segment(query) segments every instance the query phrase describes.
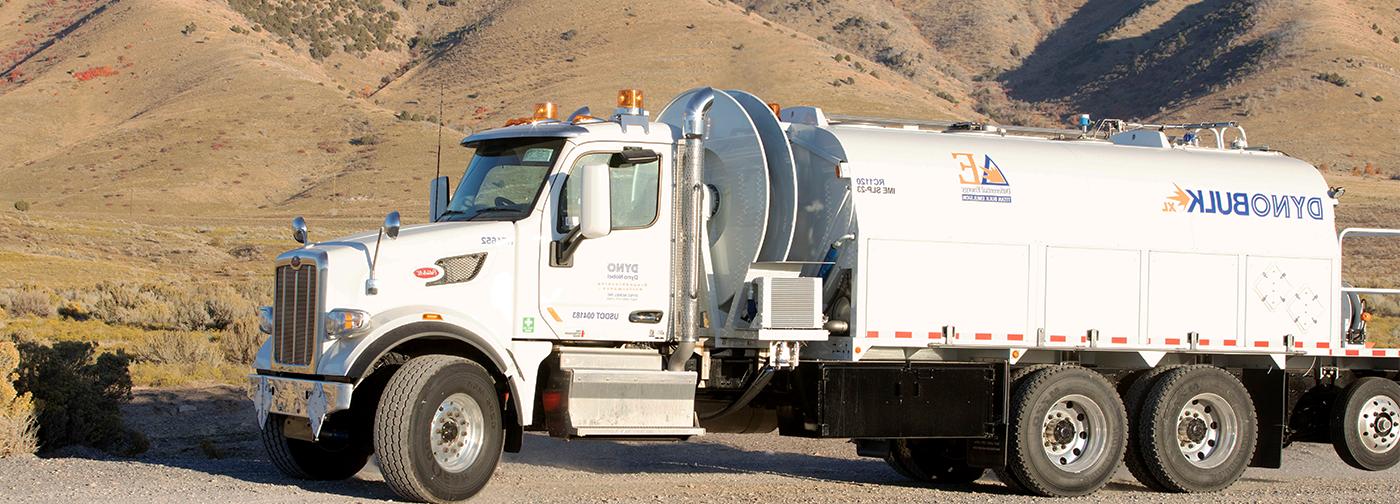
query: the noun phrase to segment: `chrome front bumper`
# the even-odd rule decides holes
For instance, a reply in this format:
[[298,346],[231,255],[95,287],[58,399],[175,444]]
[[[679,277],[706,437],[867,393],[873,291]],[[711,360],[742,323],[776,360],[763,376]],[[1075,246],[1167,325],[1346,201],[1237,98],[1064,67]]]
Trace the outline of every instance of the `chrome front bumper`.
[[254,374],[250,374],[248,394],[254,403],[260,428],[265,428],[268,413],[275,413],[288,416],[307,418],[311,424],[313,439],[318,439],[324,419],[331,413],[349,409],[354,386],[349,384],[285,378]]

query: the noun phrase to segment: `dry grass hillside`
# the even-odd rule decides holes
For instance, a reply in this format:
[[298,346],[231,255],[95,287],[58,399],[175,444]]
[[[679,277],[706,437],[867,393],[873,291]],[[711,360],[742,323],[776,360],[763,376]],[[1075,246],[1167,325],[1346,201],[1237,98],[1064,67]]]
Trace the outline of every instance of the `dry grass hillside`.
[[[439,123],[443,172],[456,177],[471,154],[455,144],[463,136],[529,114],[533,103],[553,100],[564,113],[585,105],[605,116],[618,89],[641,88],[654,114],[677,92],[697,86],[744,89],[781,105],[813,105],[837,113],[1066,127],[1076,114],[1164,122],[1241,121],[1252,145],[1267,145],[1317,165],[1333,184],[1350,188],[1339,209],[1339,226],[1400,227],[1400,8],[1377,0],[1049,0],[1040,2],[935,0],[267,0],[8,0],[0,6],[0,148],[0,267],[9,293],[47,291],[55,309],[99,297],[101,280],[134,282],[130,288],[147,293],[206,282],[238,288],[246,302],[256,304],[267,259],[288,246],[286,222],[305,214],[319,237],[372,227],[390,210],[404,211],[406,224],[424,220],[426,182],[436,173]],[[1350,248],[1345,278],[1359,284],[1400,285],[1400,242],[1377,240]],[[144,329],[173,329],[160,313],[144,319]],[[1400,315],[1394,301],[1376,301],[1383,314]]]

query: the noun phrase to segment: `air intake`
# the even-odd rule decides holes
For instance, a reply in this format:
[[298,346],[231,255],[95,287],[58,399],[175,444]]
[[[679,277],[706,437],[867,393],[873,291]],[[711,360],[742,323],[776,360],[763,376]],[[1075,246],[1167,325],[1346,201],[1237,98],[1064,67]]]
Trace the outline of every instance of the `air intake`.
[[444,272],[441,278],[424,284],[428,286],[433,286],[460,283],[469,281],[475,278],[482,269],[487,253],[476,253],[472,254],[443,258],[438,260],[434,263]]

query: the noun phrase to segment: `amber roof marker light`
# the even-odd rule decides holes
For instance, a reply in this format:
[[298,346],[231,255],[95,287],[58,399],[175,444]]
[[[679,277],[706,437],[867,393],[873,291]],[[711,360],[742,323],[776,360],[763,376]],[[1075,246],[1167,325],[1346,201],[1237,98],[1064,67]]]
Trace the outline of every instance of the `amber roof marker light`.
[[639,110],[643,108],[643,92],[639,89],[625,89],[618,92],[618,103],[617,107],[620,109],[626,109]]
[[621,124],[623,133],[628,132],[628,126],[640,126],[644,132],[649,133],[649,114],[643,107],[643,92],[639,89],[626,89],[618,91],[618,103],[613,120]]
[[553,102],[535,103],[533,120],[557,120],[557,107]]

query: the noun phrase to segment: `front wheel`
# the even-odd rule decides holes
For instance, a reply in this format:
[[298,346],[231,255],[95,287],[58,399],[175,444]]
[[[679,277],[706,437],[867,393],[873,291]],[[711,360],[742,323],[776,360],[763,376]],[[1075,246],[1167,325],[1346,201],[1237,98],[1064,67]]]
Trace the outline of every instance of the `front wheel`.
[[350,448],[331,450],[312,442],[286,437],[285,433],[289,422],[302,422],[305,428],[306,419],[275,414],[269,414],[261,433],[263,444],[273,465],[286,475],[299,479],[316,480],[340,480],[348,478],[356,474],[367,464],[370,454]]
[[457,357],[442,355],[430,355],[412,359],[397,371],[386,386],[375,416],[374,442],[384,478],[398,494],[407,499],[435,503],[461,501],[472,497],[484,487],[497,466],[502,452],[504,435],[500,405],[492,376],[477,363]]
[[1359,469],[1375,471],[1387,469],[1400,462],[1400,449],[1396,446],[1400,437],[1400,385],[1385,378],[1365,377],[1352,383],[1335,399],[1331,424],[1331,435],[1335,450],[1346,463]]

